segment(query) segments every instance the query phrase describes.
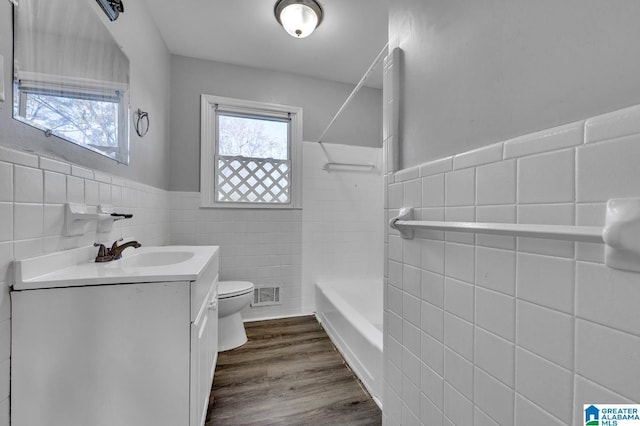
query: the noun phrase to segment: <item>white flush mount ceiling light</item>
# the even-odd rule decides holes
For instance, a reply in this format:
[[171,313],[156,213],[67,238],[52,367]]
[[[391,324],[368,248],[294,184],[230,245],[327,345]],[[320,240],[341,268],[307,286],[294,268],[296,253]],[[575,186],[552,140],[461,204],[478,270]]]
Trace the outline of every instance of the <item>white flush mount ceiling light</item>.
[[323,16],[323,12],[321,6],[314,0],[279,0],[275,6],[274,12],[277,20],[289,34],[296,38],[304,38],[310,35],[317,27],[321,23]]

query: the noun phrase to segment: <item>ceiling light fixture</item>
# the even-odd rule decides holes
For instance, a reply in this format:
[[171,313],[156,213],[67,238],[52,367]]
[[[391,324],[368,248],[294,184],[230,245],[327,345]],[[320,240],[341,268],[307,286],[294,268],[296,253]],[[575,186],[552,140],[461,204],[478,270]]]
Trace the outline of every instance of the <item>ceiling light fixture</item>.
[[314,0],[279,0],[275,5],[274,12],[277,20],[289,34],[296,38],[304,38],[310,35],[317,27],[321,23],[323,16],[323,11],[319,3]]

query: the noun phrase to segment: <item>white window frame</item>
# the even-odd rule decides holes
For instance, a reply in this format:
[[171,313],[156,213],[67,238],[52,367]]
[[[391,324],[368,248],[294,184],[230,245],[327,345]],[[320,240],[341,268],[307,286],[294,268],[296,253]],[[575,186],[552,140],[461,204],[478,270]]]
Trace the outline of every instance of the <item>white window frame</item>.
[[[294,209],[302,209],[302,137],[303,109],[299,107],[275,104],[202,94],[201,99],[201,154],[200,191],[201,207],[214,208]],[[215,197],[216,185],[216,171],[215,162],[217,134],[217,124],[216,115],[217,109],[240,112],[269,115],[269,113],[290,114],[290,140],[289,144],[291,167],[291,189],[288,203],[230,202],[217,202]]]

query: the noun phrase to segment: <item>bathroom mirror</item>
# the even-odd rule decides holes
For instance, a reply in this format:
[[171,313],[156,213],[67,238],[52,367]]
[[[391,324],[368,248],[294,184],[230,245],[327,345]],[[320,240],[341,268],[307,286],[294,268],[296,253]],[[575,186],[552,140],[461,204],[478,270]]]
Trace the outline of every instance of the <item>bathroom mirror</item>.
[[19,0],[14,7],[14,84],[13,115],[15,119],[44,131],[47,136],[53,135],[122,163],[128,163],[129,153],[129,61],[98,16],[99,8],[93,0],[65,0],[64,4],[49,0]]

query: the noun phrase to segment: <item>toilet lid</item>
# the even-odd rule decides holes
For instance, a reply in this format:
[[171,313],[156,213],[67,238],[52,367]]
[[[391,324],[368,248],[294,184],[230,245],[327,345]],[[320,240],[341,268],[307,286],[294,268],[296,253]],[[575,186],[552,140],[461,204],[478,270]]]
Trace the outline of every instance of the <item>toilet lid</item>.
[[218,287],[218,296],[220,299],[232,297],[249,293],[253,291],[254,287],[253,283],[245,281],[220,281]]

